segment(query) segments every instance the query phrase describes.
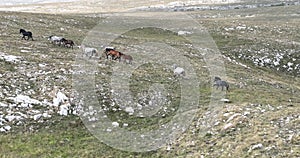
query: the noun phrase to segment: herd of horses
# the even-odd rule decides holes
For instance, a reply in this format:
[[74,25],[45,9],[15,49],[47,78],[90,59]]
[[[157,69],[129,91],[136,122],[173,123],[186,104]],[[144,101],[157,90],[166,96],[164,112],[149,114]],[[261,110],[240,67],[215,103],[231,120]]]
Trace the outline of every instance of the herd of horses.
[[[105,55],[107,60],[110,56],[112,60],[119,60],[119,62],[122,60],[127,63],[132,64],[133,58],[131,55],[127,55],[119,51],[115,50],[115,48],[113,47],[106,47],[103,52]],[[48,39],[50,42],[51,43],[59,46],[63,46],[69,48],[73,48],[75,44],[74,41],[70,40],[67,40],[66,38],[59,36],[54,36],[52,35],[48,37]],[[20,29],[20,34],[23,34],[22,39],[27,40],[31,39],[33,42],[33,39],[32,32],[24,30],[25,29]],[[83,52],[86,54],[91,53],[89,54],[93,55],[97,53],[97,49],[93,48],[87,48],[83,47]]]
[[[72,40],[68,40],[62,37],[54,36],[49,36],[48,40],[52,43],[58,44],[59,46],[64,45],[62,46],[68,47],[73,49],[73,47],[75,44]],[[27,40],[29,40],[30,38],[33,42],[34,38],[33,40],[32,32],[28,31],[27,31],[24,29],[20,29],[20,34],[24,35],[22,37],[22,39]],[[27,36],[27,39],[26,38]]]
[[[116,48],[113,47],[106,47],[103,52],[105,55],[107,60],[109,57],[113,60],[119,60],[119,62],[122,60],[127,63],[132,64],[133,59],[132,56],[128,55],[114,49]],[[68,40],[63,37],[55,36],[49,36],[48,39],[50,42],[57,45],[66,47],[74,49],[73,48],[73,47],[75,44],[72,40]],[[214,80],[214,85],[212,85],[217,87],[217,90],[220,86],[224,91],[224,87],[228,92],[229,90],[229,84],[225,81],[221,80],[221,78],[219,77],[215,77]],[[32,32],[24,30],[25,29],[20,29],[20,34],[23,34],[22,39],[27,40],[29,40],[30,38],[33,42],[33,39]],[[85,48],[83,45],[83,51],[86,55],[89,54],[92,56],[97,53],[97,49],[93,48]],[[182,67],[183,71],[181,72],[184,72],[184,70]],[[175,74],[175,70],[176,70],[175,68],[174,72]]]

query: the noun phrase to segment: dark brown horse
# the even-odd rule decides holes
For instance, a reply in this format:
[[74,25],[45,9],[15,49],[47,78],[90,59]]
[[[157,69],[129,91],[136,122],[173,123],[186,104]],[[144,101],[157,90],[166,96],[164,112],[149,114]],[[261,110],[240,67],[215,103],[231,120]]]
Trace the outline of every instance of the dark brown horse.
[[73,47],[75,44],[72,40],[68,40],[64,38],[61,39],[61,44],[62,42],[65,47],[69,47],[73,49]]
[[24,30],[25,29],[20,29],[20,34],[21,34],[24,36],[21,38],[25,40],[26,38],[25,37],[27,36],[27,40],[29,40],[31,38],[33,42],[32,32]]

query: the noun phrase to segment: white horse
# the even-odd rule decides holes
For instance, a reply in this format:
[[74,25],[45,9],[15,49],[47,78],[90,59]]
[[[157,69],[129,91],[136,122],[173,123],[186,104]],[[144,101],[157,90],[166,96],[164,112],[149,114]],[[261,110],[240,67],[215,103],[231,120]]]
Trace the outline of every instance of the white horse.
[[54,36],[52,35],[48,37],[48,39],[50,42],[51,43],[56,44],[60,46],[62,41],[63,37],[58,36]]
[[80,45],[82,46],[77,46],[82,49],[83,55],[88,56],[90,59],[92,56],[96,56],[98,51],[96,48],[89,47],[85,47],[85,45]]
[[185,70],[183,68],[179,67],[175,64],[173,65],[174,71],[173,70],[174,74],[175,77],[180,76],[185,76]]

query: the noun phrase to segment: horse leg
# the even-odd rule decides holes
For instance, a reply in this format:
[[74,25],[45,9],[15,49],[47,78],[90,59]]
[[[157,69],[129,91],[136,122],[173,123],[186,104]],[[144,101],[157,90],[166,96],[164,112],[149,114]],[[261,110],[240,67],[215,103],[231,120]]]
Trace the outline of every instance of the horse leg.
[[119,54],[117,54],[115,58],[116,61],[118,59],[120,63],[121,59],[121,58]]
[[111,56],[111,60],[113,60],[113,56],[110,52],[106,52],[106,54],[107,60],[109,56]]
[[111,55],[112,59],[111,57],[112,60],[116,60],[116,56],[112,54]]

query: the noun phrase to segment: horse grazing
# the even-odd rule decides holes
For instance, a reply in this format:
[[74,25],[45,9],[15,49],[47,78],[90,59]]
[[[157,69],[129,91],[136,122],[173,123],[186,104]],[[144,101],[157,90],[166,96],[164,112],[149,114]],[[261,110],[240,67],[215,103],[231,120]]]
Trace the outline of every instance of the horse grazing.
[[132,64],[133,59],[132,56],[124,54],[121,55],[121,60],[123,60],[125,64],[125,62],[126,62],[130,64]]
[[24,30],[25,29],[20,29],[20,34],[24,35],[23,36],[22,39],[26,40],[25,36],[26,37],[27,35],[27,40],[29,40],[31,38],[33,42],[32,32]]
[[66,47],[72,48],[73,50],[73,46],[76,44],[71,40],[68,40],[64,38],[62,38],[61,41],[64,45]]

